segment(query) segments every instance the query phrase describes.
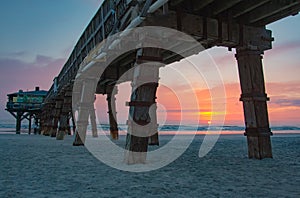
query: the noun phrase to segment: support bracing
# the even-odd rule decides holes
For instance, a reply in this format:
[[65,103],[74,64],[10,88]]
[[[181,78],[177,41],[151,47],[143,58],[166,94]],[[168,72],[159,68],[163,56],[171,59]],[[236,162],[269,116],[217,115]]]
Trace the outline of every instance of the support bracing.
[[58,140],[63,140],[65,135],[70,133],[69,130],[69,119],[70,119],[69,115],[72,109],[71,108],[72,102],[71,93],[67,92],[66,92],[64,96],[64,98],[63,102],[59,119],[59,127],[58,132],[56,138]]
[[150,127],[151,134],[154,134],[150,136],[149,141],[149,145],[157,145],[158,147],[159,143],[158,131],[157,116],[157,112],[156,114],[157,108],[157,104],[155,104],[157,103],[153,104],[149,111],[151,119],[152,119],[151,124],[151,129]]
[[87,78],[83,80],[83,85],[82,85],[80,102],[78,110],[79,110],[78,115],[78,119],[76,123],[76,127],[77,129],[75,134],[75,138],[73,144],[75,146],[80,146],[84,145],[86,137],[87,128],[89,115],[92,107],[94,109],[95,92],[97,83],[97,79],[89,79]]
[[67,125],[68,121],[69,117],[68,119],[68,114],[64,113],[61,113],[59,120],[59,127],[58,132],[56,138],[58,140],[63,140],[65,135],[67,132]]
[[[35,135],[39,133],[39,121],[36,116],[34,119],[34,133]],[[41,125],[41,120],[40,123]]]
[[98,137],[98,133],[97,128],[96,118],[94,104],[92,104],[92,106],[90,108],[89,112],[90,116],[90,120],[92,129],[92,136],[94,137]]
[[110,130],[110,134],[112,139],[117,140],[119,138],[118,129],[117,119],[116,114],[115,97],[111,92],[107,94],[108,111],[109,117]]
[[73,134],[77,133],[76,132],[76,123],[74,115],[74,112],[71,112],[71,115],[72,127]]
[[22,120],[23,112],[17,112],[16,117],[16,134],[20,134],[21,132],[21,124]]
[[[68,117],[67,123],[67,127],[66,131],[68,135],[71,135],[71,131],[70,120],[71,119],[70,115],[68,115],[69,119]],[[72,113],[71,111],[70,114]]]
[[[42,115],[40,120],[39,129],[39,131],[37,128],[37,132],[41,135],[44,133],[45,125],[46,120],[45,122],[46,118],[45,120],[45,115]],[[44,114],[45,114],[46,111],[45,110],[41,112],[43,113]]]
[[59,121],[61,113],[62,105],[63,105],[63,101],[62,99],[58,99],[56,102],[55,107],[55,109],[53,109],[53,120],[51,133],[51,137],[55,137],[57,136],[58,128]]
[[[45,106],[41,113],[40,118],[39,125],[39,127],[37,122],[36,125],[37,123],[36,127],[37,125],[37,131],[39,134],[43,134],[46,127],[45,125],[46,121],[46,111],[47,113]],[[37,119],[36,121],[38,121]]]
[[45,119],[44,128],[43,135],[48,136],[50,136],[51,132],[53,128],[53,121],[54,117],[53,110],[55,108],[55,104],[51,104],[53,103],[49,104],[48,105],[47,109],[45,113],[46,115]]
[[248,152],[249,158],[263,159],[264,158],[272,158],[272,152],[270,136],[272,135],[269,125],[267,102],[269,99],[266,95],[264,78],[261,52],[252,50],[244,49],[237,49],[236,57],[238,62],[239,73],[242,93],[240,100],[243,102],[244,114],[246,129],[245,135],[247,136],[248,148]]
[[28,133],[30,136],[31,132],[31,128],[32,122],[31,124],[32,120],[32,116],[30,113],[29,118],[28,122],[29,120],[28,127]]
[[50,133],[51,138],[52,137],[56,137],[57,132],[58,128],[58,121],[59,123],[58,117],[55,116],[53,119],[51,132]]
[[[126,144],[125,162],[128,164],[132,164],[145,163],[148,147],[149,141],[149,137],[155,135],[153,132],[153,124],[157,125],[156,118],[153,114],[156,114],[156,108],[154,108],[156,101],[156,93],[158,85],[159,75],[159,67],[162,65],[154,62],[148,63],[152,60],[158,60],[160,57],[160,51],[157,49],[143,49],[139,50],[137,58],[137,64],[134,69],[134,75],[132,83],[132,88],[131,101],[128,105],[130,106],[129,112],[128,127],[128,131],[127,135]],[[158,131],[154,131],[155,133]]]

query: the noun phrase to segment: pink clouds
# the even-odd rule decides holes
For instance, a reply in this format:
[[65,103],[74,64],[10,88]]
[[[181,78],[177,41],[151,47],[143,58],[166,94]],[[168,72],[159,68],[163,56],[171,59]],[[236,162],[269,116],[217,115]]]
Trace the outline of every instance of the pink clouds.
[[1,88],[11,88],[7,91],[15,91],[20,88],[24,89],[28,89],[32,88],[36,85],[40,85],[42,89],[47,89],[51,86],[53,78],[58,74],[60,69],[64,63],[65,59],[54,59],[49,57],[38,55],[34,62],[30,63],[17,59],[4,58],[0,59],[1,74],[0,75]]
[[[272,125],[292,125],[299,126],[300,122],[300,82],[287,82],[283,83],[266,83],[266,92],[270,98],[270,102],[268,102],[270,123]],[[242,123],[239,121],[243,121],[243,113],[242,104],[239,100],[240,92],[239,83],[235,83],[226,85],[227,101],[227,112],[226,119],[229,123],[233,124]]]
[[[64,59],[55,59],[47,56],[37,55],[35,61],[31,62],[27,62],[17,58],[0,58],[0,66],[1,70],[0,77],[0,99],[1,107],[0,116],[5,118],[9,115],[3,112],[7,100],[6,95],[9,93],[18,91],[20,89],[27,90],[32,90],[36,86],[40,86],[41,89],[48,90],[52,83],[53,78],[58,74],[65,61]],[[24,55],[24,53],[19,52],[18,54]]]

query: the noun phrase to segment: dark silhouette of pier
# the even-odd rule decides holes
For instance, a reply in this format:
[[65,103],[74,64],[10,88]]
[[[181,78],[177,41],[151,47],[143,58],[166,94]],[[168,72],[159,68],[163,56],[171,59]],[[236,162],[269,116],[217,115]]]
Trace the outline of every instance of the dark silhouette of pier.
[[[154,66],[150,72],[138,72],[139,65],[146,63],[157,62],[168,64],[184,58],[178,54],[163,49],[147,48],[141,47],[124,53],[115,60],[110,60],[110,54],[126,45],[126,42],[122,42],[122,33],[119,39],[106,39],[111,36],[122,31],[128,32],[132,28],[138,27],[157,26],[175,29],[191,36],[206,49],[216,46],[226,47],[230,50],[235,47],[242,93],[240,99],[243,103],[245,123],[249,158],[272,158],[272,152],[270,136],[272,135],[269,124],[267,104],[268,98],[265,89],[262,60],[264,51],[272,49],[272,31],[266,29],[266,25],[291,15],[296,15],[300,10],[300,0],[294,0],[155,0],[136,1],[132,0],[105,0],[81,36],[58,76],[54,78],[53,84],[45,98],[40,120],[42,134],[62,139],[66,134],[70,134],[70,120],[76,125],[74,145],[84,145],[86,129],[90,118],[93,128],[93,135],[97,136],[97,130],[95,126],[94,94],[103,94],[107,96],[111,134],[113,139],[118,139],[118,128],[115,113],[115,95],[114,88],[118,85],[121,75],[132,69],[137,75],[131,75],[121,81],[131,81],[133,88],[131,100],[128,104],[130,106],[126,149],[130,152],[127,158],[129,163],[144,163],[146,155],[140,154],[147,152],[148,144],[155,145],[159,144],[157,129],[157,123],[153,124],[149,128],[151,135],[141,137],[134,134],[134,124],[145,125],[155,121],[156,111],[150,110],[150,106],[156,105],[156,90],[158,86],[159,66]],[[99,67],[107,63],[108,65],[100,76],[96,75],[92,67]],[[72,104],[78,107],[78,120],[73,119]],[[139,84],[138,78],[151,78],[151,83]],[[188,54],[193,55],[197,50],[184,49]],[[77,104],[73,103],[77,93]],[[79,84],[73,85],[76,80]],[[99,78],[95,81],[95,77]]]
[[14,93],[8,94],[8,101],[6,106],[6,110],[16,119],[16,133],[20,135],[22,120],[27,119],[29,122],[28,133],[31,134],[32,119],[33,121],[34,119],[34,133],[37,134],[39,130],[38,130],[42,109],[42,104],[47,94],[47,91],[41,90],[37,86],[34,91],[27,91],[19,90],[18,92]]

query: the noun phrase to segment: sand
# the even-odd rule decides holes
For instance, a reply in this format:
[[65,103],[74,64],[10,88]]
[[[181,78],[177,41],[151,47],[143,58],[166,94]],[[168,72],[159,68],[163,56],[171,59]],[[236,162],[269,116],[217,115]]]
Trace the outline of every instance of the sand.
[[[286,135],[277,135],[272,138],[274,159],[248,160],[247,155],[246,138],[240,135],[223,135],[210,153],[203,158],[198,158],[198,151],[204,136],[197,136],[186,152],[179,158],[167,166],[155,171],[140,173],[131,173],[114,169],[100,162],[85,148],[72,146],[72,137],[68,137],[63,141],[57,141],[49,137],[37,136],[2,134],[0,138],[0,158],[1,162],[0,187],[0,197],[133,197],[141,198],[148,197],[300,197],[300,134]],[[170,136],[161,136],[161,142],[167,142]],[[119,142],[124,142],[124,136]]]

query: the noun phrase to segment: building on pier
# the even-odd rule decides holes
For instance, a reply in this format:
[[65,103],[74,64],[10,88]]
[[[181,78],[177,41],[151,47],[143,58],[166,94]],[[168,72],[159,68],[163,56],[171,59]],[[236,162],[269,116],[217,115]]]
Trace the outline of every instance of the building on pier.
[[41,91],[39,87],[36,87],[34,91],[26,91],[20,90],[17,92],[6,95],[8,96],[8,101],[6,106],[6,110],[12,115],[13,115],[16,120],[16,133],[20,135],[21,126],[21,122],[26,118],[29,122],[28,132],[30,135],[31,131],[32,119],[34,119],[34,133],[38,133],[40,114],[42,106],[42,104],[47,94],[47,91],[43,90],[42,89]]

